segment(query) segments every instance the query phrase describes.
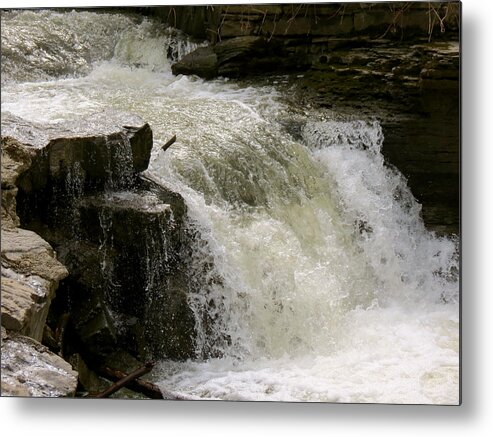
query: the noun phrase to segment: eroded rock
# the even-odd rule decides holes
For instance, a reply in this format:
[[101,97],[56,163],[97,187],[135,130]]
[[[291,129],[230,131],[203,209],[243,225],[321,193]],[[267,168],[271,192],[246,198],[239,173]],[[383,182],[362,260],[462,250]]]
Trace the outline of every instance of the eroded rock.
[[[59,263],[54,258],[54,252],[39,234],[53,246],[71,275],[62,282],[48,320],[51,330],[55,333],[59,321],[69,314],[67,332],[71,339],[59,347],[66,357],[80,349],[89,357],[99,359],[119,349],[141,356],[155,356],[182,359],[194,356],[194,318],[187,301],[186,263],[183,256],[185,203],[180,196],[138,176],[147,166],[152,146],[152,135],[149,126],[136,117],[105,112],[87,120],[60,125],[40,126],[12,116],[6,116],[3,141],[10,146],[9,152],[26,153],[30,159],[20,172],[13,163],[7,179],[18,191],[16,202],[11,209],[17,212],[22,226],[30,229],[8,228],[2,230],[2,262],[18,275],[37,276],[48,281],[59,280],[63,277],[55,274]],[[19,277],[6,280],[5,295],[10,297],[5,309],[7,327],[40,339],[45,318],[33,323],[33,315],[38,308],[29,303],[33,295],[30,285],[31,279],[21,282]],[[53,297],[54,287],[46,286],[45,300],[48,304]]]
[[70,397],[75,395],[77,384],[77,374],[68,363],[35,340],[26,336],[10,335],[2,329],[1,364],[1,396],[10,396],[51,397]]
[[31,231],[17,228],[1,230],[2,247],[1,251],[2,269],[2,325],[8,329],[27,335],[39,341],[41,340],[50,305],[59,282],[68,275],[67,269],[56,259],[54,251],[49,244],[38,235]]
[[[2,147],[6,148],[9,158],[16,150],[18,155],[28,155],[32,163],[27,163],[25,158],[17,166],[9,164],[7,168],[12,167],[7,180],[12,180],[16,175],[16,185],[26,193],[49,189],[56,185],[64,186],[68,191],[87,190],[97,190],[107,186],[121,186],[130,185],[135,174],[147,168],[152,147],[152,132],[149,125],[136,116],[108,110],[101,113],[96,113],[81,120],[58,124],[43,125],[36,123],[32,123],[10,114],[2,115]],[[19,169],[22,165],[27,166],[27,171],[23,168]]]

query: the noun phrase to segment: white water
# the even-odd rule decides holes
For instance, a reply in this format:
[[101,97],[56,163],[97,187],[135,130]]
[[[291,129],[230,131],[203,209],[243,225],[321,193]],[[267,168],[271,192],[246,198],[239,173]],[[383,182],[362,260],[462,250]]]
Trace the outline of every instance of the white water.
[[[251,400],[417,403],[459,403],[459,323],[456,243],[428,233],[419,218],[419,207],[410,194],[402,177],[385,166],[380,152],[383,136],[378,121],[341,121],[283,103],[282,92],[274,87],[243,86],[224,80],[205,82],[196,78],[171,76],[168,52],[175,59],[193,48],[173,31],[161,31],[154,23],[118,14],[27,12],[16,14],[5,13],[2,18],[3,78],[1,109],[30,120],[48,123],[90,116],[107,107],[138,113],[154,130],[155,146],[148,176],[183,195],[188,205],[189,225],[200,231],[205,243],[195,248],[195,266],[214,261],[210,281],[188,299],[197,316],[197,354],[212,351],[223,357],[179,363],[162,361],[156,377],[165,389],[196,398]],[[301,139],[294,139],[284,128],[285,124],[302,125]],[[173,133],[179,140],[164,154],[159,148]],[[215,321],[207,331],[201,324],[204,311]],[[32,47],[26,57],[21,50]]]

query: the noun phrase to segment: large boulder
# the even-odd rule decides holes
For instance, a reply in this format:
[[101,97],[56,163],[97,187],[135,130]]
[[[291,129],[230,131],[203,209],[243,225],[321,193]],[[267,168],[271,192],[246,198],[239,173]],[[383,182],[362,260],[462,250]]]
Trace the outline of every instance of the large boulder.
[[[185,204],[181,196],[141,177],[139,173],[147,168],[152,147],[152,134],[149,126],[138,117],[108,111],[72,123],[43,126],[7,114],[2,129],[6,160],[5,185],[12,190],[11,202],[3,213],[9,219],[9,225],[2,230],[2,265],[12,271],[5,279],[3,313],[5,327],[41,340],[48,309],[58,282],[69,274],[61,283],[48,316],[48,325],[53,332],[57,331],[61,320],[68,320],[64,331],[70,340],[63,342],[58,338],[58,347],[65,356],[81,351],[91,359],[97,360],[120,348],[137,356],[183,359],[194,357],[194,318],[187,301],[186,263],[182,248],[187,237],[184,233]],[[62,265],[55,259],[55,250]]]
[[[149,125],[136,116],[107,110],[73,122],[45,125],[28,122],[11,114],[2,114],[2,146],[8,159],[16,159],[18,164],[7,162],[8,173],[5,183],[14,183],[26,193],[38,192],[57,185],[74,194],[80,190],[99,190],[106,186],[125,186],[131,184],[134,176],[147,168],[152,147],[152,132]],[[5,182],[2,176],[2,187]]]
[[212,47],[201,47],[184,57],[172,66],[173,74],[194,74],[209,80],[217,76],[232,77],[239,77],[251,74],[260,74],[265,72],[288,71],[305,68],[310,64],[307,53],[300,51],[294,52],[282,41],[278,39],[269,39],[258,36],[240,36],[219,42]]
[[62,288],[69,302],[72,323],[82,344],[94,354],[105,355],[118,348],[122,348],[142,358],[165,357],[181,359],[194,357],[194,316],[187,302],[187,283],[181,253],[184,205],[182,198],[170,199],[162,196],[166,190],[152,191],[136,187],[134,191],[114,192],[82,198],[77,207],[80,215],[77,238],[67,234],[59,246],[60,257],[70,270],[71,276],[64,283]]
[[206,47],[200,47],[185,56],[179,61],[172,65],[172,72],[176,75],[182,74],[187,75],[198,75],[206,79],[211,79],[217,77],[218,73],[218,61],[217,56],[212,47],[208,46]]
[[33,396],[65,396],[74,394],[77,381],[76,374],[68,363],[50,352],[38,342],[46,339],[46,325],[58,285],[70,272],[57,258],[53,245],[59,242],[58,237],[65,234],[56,231],[56,221],[64,217],[63,224],[74,230],[73,201],[79,199],[84,193],[117,187],[127,187],[133,184],[139,172],[147,168],[152,146],[152,133],[149,126],[138,117],[107,111],[72,123],[43,125],[29,122],[10,114],[2,114],[2,206],[1,253],[2,275],[1,307],[2,337],[2,394]]

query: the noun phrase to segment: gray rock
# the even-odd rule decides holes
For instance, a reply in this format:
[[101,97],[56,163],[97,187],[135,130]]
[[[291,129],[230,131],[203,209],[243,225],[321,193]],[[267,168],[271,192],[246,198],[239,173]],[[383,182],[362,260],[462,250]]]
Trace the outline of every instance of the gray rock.
[[239,77],[251,74],[259,74],[265,72],[296,70],[308,66],[309,62],[307,53],[302,51],[290,52],[282,41],[275,39],[267,39],[263,37],[250,35],[236,37],[219,42],[212,47],[201,47],[183,58],[172,66],[173,74],[194,74],[207,79],[213,78],[217,76],[232,77]]
[[56,259],[54,251],[49,244],[38,235],[31,231],[17,228],[13,229],[2,229],[1,233],[2,245],[1,253],[2,267],[2,301],[1,305],[2,325],[6,328],[29,336],[37,340],[41,340],[50,304],[60,280],[68,275],[67,269]]
[[1,396],[10,396],[51,397],[69,397],[74,396],[77,385],[77,374],[68,363],[58,356],[49,351],[46,347],[31,338],[17,335],[10,336],[2,330],[1,363]]

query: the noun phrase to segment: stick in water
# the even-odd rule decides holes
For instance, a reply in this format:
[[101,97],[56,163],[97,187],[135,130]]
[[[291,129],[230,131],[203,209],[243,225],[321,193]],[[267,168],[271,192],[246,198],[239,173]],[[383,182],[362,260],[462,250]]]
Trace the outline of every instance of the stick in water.
[[176,141],[176,135],[172,135],[174,136],[169,140],[162,146],[162,150],[165,151]]
[[137,378],[151,371],[154,365],[153,361],[148,363],[134,371],[118,381],[107,389],[100,393],[94,396],[97,398],[106,398],[117,391],[125,386]]

